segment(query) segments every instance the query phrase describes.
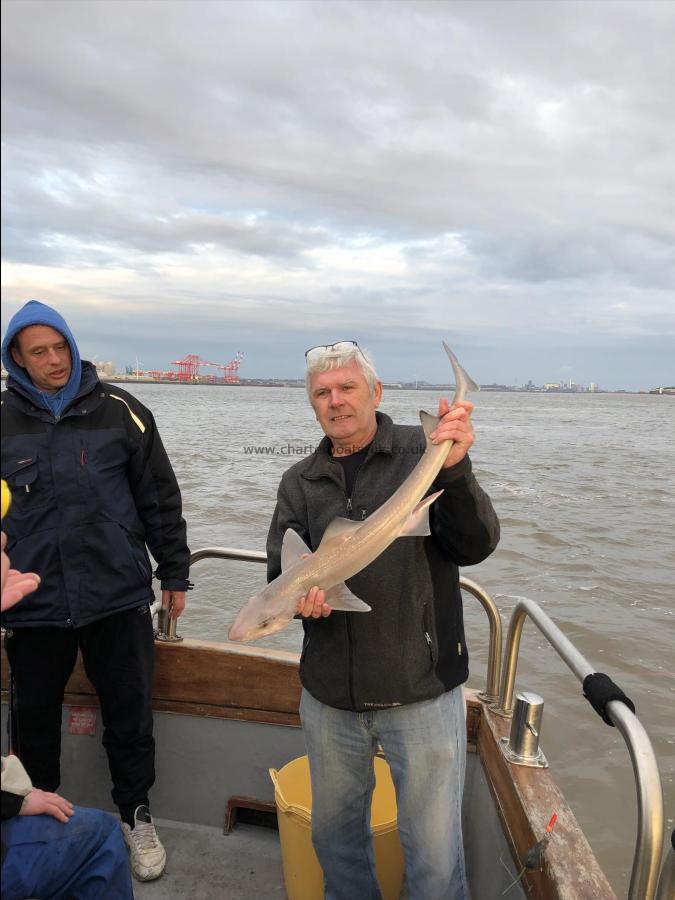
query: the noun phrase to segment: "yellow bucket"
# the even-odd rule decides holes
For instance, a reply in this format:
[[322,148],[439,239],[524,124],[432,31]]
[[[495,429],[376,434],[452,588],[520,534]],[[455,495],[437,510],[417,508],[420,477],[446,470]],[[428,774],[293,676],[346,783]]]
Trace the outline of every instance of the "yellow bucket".
[[[311,806],[312,800],[308,756],[303,756],[288,763],[279,770],[269,769],[275,790],[284,878],[288,900],[324,900],[323,874],[313,847],[311,837]],[[371,810],[371,823],[377,875],[384,900],[398,900],[402,888],[404,865],[397,825],[395,792],[388,764],[379,757],[374,759],[376,783]]]

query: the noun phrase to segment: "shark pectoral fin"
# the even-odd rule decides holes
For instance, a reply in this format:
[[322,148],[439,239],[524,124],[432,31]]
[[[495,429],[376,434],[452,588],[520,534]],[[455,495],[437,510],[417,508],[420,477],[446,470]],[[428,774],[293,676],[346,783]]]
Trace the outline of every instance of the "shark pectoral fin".
[[303,555],[312,555],[312,552],[302,539],[296,532],[289,528],[284,534],[282,542],[281,557],[281,564],[282,572],[284,572],[297,563]]
[[347,519],[341,517],[337,517],[331,521],[323,535],[320,546],[325,548],[326,545],[336,541],[342,542],[360,528],[363,523]]
[[407,521],[399,532],[399,537],[410,536],[426,536],[430,535],[429,515],[428,511],[431,504],[444,492],[441,490],[433,494],[424,497],[411,513]]
[[333,610],[356,612],[366,612],[371,610],[371,607],[351,592],[345,583],[341,582],[328,590],[326,593],[326,602]]

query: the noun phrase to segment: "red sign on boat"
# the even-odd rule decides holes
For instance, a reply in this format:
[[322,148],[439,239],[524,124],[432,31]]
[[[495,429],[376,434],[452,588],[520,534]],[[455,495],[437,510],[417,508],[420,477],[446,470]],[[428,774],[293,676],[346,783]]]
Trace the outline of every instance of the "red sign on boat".
[[95,736],[96,732],[97,707],[70,707],[69,713],[68,734],[78,734]]

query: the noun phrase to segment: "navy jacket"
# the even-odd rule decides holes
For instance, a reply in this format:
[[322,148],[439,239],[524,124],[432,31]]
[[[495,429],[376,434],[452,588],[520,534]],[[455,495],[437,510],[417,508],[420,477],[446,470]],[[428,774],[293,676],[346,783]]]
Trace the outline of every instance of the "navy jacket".
[[[346,582],[350,589],[371,606],[371,613],[334,611],[327,618],[302,619],[305,633],[300,666],[301,683],[316,699],[330,706],[358,711],[395,706],[432,699],[464,682],[468,676],[468,654],[465,640],[458,565],[475,565],[494,551],[499,539],[499,523],[489,498],[477,482],[468,456],[451,469],[440,469],[431,491],[444,490],[430,509],[431,536],[398,538],[371,564]],[[414,469],[425,449],[425,438],[420,427],[394,425],[388,416],[377,412],[378,430],[355,480],[349,505],[342,466],[331,456],[329,438],[324,438],[315,453],[286,470],[279,487],[277,504],[268,536],[268,581],[281,572],[281,545],[286,528],[294,529],[313,551],[318,547],[328,525],[336,517],[365,519],[385,502]]]
[[13,627],[36,626],[79,627],[119,611],[152,602],[152,571],[146,545],[158,563],[156,573],[163,589],[187,590],[189,556],[179,488],[151,412],[130,394],[115,385],[101,384],[91,363],[83,362],[79,391],[59,418],[37,403],[34,395],[11,376],[2,397],[2,474],[12,493],[10,512],[3,521],[13,568],[37,572],[41,578],[39,589],[3,616],[5,624]]

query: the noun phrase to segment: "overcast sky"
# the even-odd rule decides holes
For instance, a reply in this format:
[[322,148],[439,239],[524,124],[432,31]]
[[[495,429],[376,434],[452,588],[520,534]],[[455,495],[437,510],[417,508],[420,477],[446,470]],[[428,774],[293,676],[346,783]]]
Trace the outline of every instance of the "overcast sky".
[[2,5],[2,254],[3,334],[11,314],[30,297],[55,305],[70,322],[84,356],[165,369],[189,352],[223,364],[243,350],[242,377],[299,377],[306,347],[348,337],[371,349],[384,379],[447,381],[449,371],[439,341],[446,338],[477,382],[506,384],[568,380],[634,390],[675,383],[675,2],[634,2],[404,2],[218,2],[10,0]]

